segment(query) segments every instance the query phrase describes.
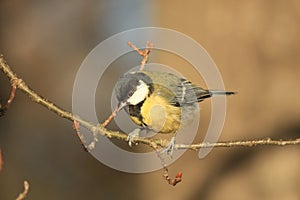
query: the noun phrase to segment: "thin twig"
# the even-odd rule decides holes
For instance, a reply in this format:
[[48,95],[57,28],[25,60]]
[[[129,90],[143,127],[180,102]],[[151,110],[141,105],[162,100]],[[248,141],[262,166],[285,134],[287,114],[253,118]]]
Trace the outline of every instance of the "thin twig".
[[17,200],[21,200],[25,199],[28,193],[29,189],[29,183],[26,181],[24,181],[24,191],[21,193],[19,195],[16,199]]
[[6,104],[3,108],[1,104],[0,105],[0,116],[2,116],[6,113],[10,106],[15,96],[16,91],[17,87],[18,79],[11,79],[11,91],[9,99],[8,99]]
[[87,147],[85,146],[85,142],[86,143],[84,138],[80,131],[80,125],[75,119],[73,122],[73,129],[75,130],[78,137],[82,146],[85,151],[88,151]]
[[299,145],[300,143],[300,138],[293,139],[289,140],[285,140],[279,139],[281,140],[275,140],[270,138],[266,138],[264,139],[249,140],[239,141],[231,141],[212,143],[208,143],[208,142],[196,144],[187,145],[185,144],[177,144],[175,145],[175,149],[192,149],[196,150],[202,148],[221,147],[252,147],[262,145],[284,146],[289,145]]
[[170,178],[169,173],[169,172],[166,162],[165,164],[165,160],[162,156],[160,150],[159,152],[157,148],[155,149],[154,147],[154,149],[156,152],[158,158],[160,159],[162,168],[163,168],[163,175],[162,175],[165,180],[171,185],[174,186],[178,184],[178,183],[182,181],[182,172],[179,171],[175,177],[174,179]]
[[144,51],[141,50],[136,47],[135,45],[130,42],[128,42],[128,45],[133,49],[140,55],[144,58],[143,59],[141,62],[141,65],[139,70],[141,71],[145,68],[144,67],[148,60],[148,57],[152,50],[154,45],[152,42],[147,41],[146,43],[146,47]]
[[[55,113],[61,117],[69,120],[73,122],[75,120],[81,125],[85,127],[93,133],[99,135],[103,135],[107,137],[122,140],[128,142],[128,135],[124,133],[118,131],[114,131],[106,129],[103,125],[98,125],[98,126],[84,120],[77,116],[75,116],[71,113],[66,111],[55,105],[55,104],[44,98],[28,87],[26,83],[16,75],[6,63],[1,55],[0,60],[0,68],[10,80],[18,80],[16,86],[16,87],[28,96],[33,101],[45,107],[49,110]],[[300,138],[293,139],[289,140],[274,140],[270,138],[253,140],[239,141],[231,141],[211,143],[185,144],[175,144],[175,149],[187,149],[196,150],[200,148],[223,147],[251,147],[259,145],[273,145],[277,146],[292,145],[300,145]],[[161,147],[163,148],[167,146],[169,142],[168,140],[158,139],[144,138],[136,137],[135,142],[147,145],[150,147],[155,148]]]
[[17,87],[17,86],[19,79],[12,79],[11,82],[12,89],[11,90],[10,96],[5,107],[6,107],[7,110],[10,106],[15,96],[16,91]]
[[109,117],[108,117],[102,125],[104,127],[106,127],[110,122],[116,115],[118,111],[118,107],[116,107]]
[[178,172],[175,177],[174,179],[173,177],[173,179],[169,177],[168,169],[167,167],[163,167],[163,177],[170,185],[175,186],[180,182],[182,181],[182,172]]

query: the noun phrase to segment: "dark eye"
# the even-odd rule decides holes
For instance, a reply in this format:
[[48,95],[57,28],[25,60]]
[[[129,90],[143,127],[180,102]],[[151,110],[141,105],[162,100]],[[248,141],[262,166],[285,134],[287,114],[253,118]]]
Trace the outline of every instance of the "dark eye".
[[130,90],[127,95],[129,97],[131,97],[133,95],[134,91],[132,90]]

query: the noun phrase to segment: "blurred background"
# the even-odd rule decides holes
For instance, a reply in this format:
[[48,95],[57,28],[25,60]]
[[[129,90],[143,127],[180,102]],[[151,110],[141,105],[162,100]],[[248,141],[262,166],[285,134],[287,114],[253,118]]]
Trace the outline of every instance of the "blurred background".
[[[238,95],[228,98],[227,117],[220,140],[256,139],[270,137],[277,139],[295,138],[300,136],[300,94],[299,90],[300,64],[300,2],[295,0],[211,1],[194,0],[190,1],[141,1],[135,0],[113,1],[30,1],[0,0],[0,51],[16,73],[26,81],[33,89],[66,110],[72,110],[72,89],[76,73],[83,60],[96,45],[114,34],[133,28],[148,26],[157,26],[177,30],[193,38],[206,49],[218,66],[227,89],[238,91]],[[183,182],[175,187],[169,185],[161,178],[162,170],[144,174],[130,174],[114,170],[104,165],[83,150],[70,122],[60,118],[39,105],[34,103],[21,92],[17,92],[16,98],[7,114],[0,118],[0,147],[2,151],[4,163],[0,176],[0,199],[15,199],[23,189],[23,181],[27,180],[30,184],[28,199],[189,199],[215,200],[220,199],[278,199],[295,200],[300,199],[300,146],[277,147],[265,146],[250,148],[216,148],[204,159],[199,160],[196,152],[188,151],[176,162],[168,167],[172,176],[178,171],[183,170]],[[195,82],[201,83],[188,68],[181,66],[185,61],[178,61],[155,51],[150,60],[155,58],[162,63],[172,66]],[[194,142],[200,142],[209,122],[210,114],[210,100],[202,104],[200,135]],[[10,87],[8,79],[0,72],[0,96],[3,104],[9,95]],[[109,114],[110,94],[99,92],[102,109],[100,118],[105,119]],[[123,58],[129,67],[138,65],[140,58],[135,54],[127,59]],[[113,62],[115,69],[122,68],[122,62]],[[105,80],[98,85],[105,88]]]

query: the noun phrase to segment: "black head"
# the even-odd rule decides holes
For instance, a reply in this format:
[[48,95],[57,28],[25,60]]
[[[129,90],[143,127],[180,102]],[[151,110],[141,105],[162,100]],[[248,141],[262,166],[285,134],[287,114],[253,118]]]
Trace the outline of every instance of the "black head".
[[133,72],[127,73],[120,78],[117,83],[115,88],[115,92],[119,103],[123,102],[123,103],[127,102],[127,105],[135,105],[143,101],[146,97],[152,93],[153,87],[151,78],[145,74],[139,71],[137,72]]

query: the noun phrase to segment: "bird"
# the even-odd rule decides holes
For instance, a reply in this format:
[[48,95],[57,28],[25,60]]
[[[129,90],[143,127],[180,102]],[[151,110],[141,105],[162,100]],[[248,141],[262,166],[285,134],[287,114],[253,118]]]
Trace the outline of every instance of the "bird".
[[[212,90],[206,89],[194,84],[187,79],[168,72],[152,71],[141,70],[126,73],[120,77],[115,86],[115,93],[118,101],[117,110],[119,111],[124,109],[134,123],[138,125],[142,129],[149,129],[158,133],[168,134],[172,134],[174,135],[166,149],[167,153],[172,153],[175,143],[175,136],[180,127],[185,125],[194,119],[194,115],[197,110],[198,103],[215,95],[232,95],[236,92],[228,91]],[[131,145],[133,138],[139,135],[139,129],[137,129],[129,134],[129,145]]]

